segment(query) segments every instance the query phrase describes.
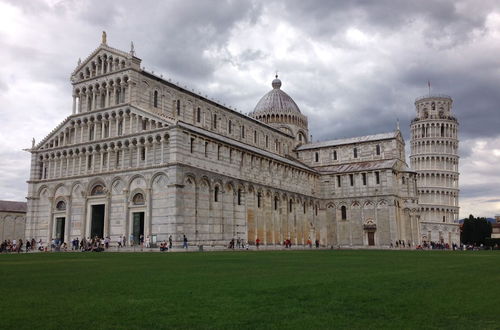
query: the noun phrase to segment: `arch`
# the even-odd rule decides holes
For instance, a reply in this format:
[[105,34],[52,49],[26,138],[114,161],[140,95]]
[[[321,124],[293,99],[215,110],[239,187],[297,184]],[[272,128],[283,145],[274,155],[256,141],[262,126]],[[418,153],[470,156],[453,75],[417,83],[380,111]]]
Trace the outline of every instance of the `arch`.
[[120,177],[116,177],[112,179],[110,186],[112,190],[113,193],[118,194],[122,194],[125,185],[124,184],[124,180]]
[[214,197],[214,202],[219,202],[220,198],[220,187],[218,183],[214,185],[214,191],[213,189]]
[[142,192],[138,192],[134,194],[132,198],[132,204],[135,205],[145,205],[145,201],[144,194]]
[[43,195],[48,196],[50,193],[50,188],[46,185],[42,185],[37,191],[37,196],[39,197],[43,196],[42,195],[43,192]]
[[82,183],[79,181],[77,181],[73,183],[71,187],[71,193],[73,196],[77,195],[82,192]]
[[343,204],[340,208],[341,214],[341,219],[343,220],[347,220],[347,207],[344,205]]
[[[142,187],[147,187],[147,182],[146,178],[143,175],[139,174],[135,174],[130,178],[128,183],[127,185],[127,189],[130,191],[134,189],[133,185],[137,185],[137,187],[144,186]],[[144,182],[141,181],[144,180]]]
[[57,211],[65,211],[66,209],[66,203],[64,199],[63,199],[56,201],[56,205],[55,207]]
[[54,197],[60,196],[67,195],[67,190],[64,183],[60,183],[56,185],[53,190],[54,190]]
[[194,174],[190,173],[186,173],[184,176],[183,180],[184,184],[191,185],[195,185],[196,187],[196,176]]
[[105,187],[103,184],[97,183],[98,184],[94,184],[92,188],[90,190],[90,196],[97,196],[104,195],[105,193]]
[[156,109],[158,106],[158,91],[156,90],[154,91],[153,100],[153,105]]
[[334,202],[330,202],[326,204],[326,208],[328,209],[329,208],[336,208],[336,206]]
[[209,179],[207,178],[209,177],[204,176],[200,178],[199,183],[200,187],[202,187],[202,189],[205,185],[207,189],[210,189],[211,188],[211,184]]
[[166,186],[168,182],[168,176],[165,172],[161,171],[159,172],[154,173],[149,182],[149,188],[153,188],[153,186],[160,186],[164,185],[166,189]]

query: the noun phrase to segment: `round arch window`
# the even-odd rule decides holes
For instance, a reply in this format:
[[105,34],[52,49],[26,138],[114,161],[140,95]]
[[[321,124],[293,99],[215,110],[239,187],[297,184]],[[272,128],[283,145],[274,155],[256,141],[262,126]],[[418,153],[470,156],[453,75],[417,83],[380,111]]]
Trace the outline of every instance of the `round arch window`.
[[102,195],[104,195],[104,187],[101,185],[97,185],[93,187],[91,191],[91,196]]
[[138,193],[134,195],[132,201],[134,205],[144,205],[145,203],[144,195],[142,193]]
[[66,205],[65,201],[59,201],[58,203],[57,201],[56,208],[58,211],[62,211],[66,210]]

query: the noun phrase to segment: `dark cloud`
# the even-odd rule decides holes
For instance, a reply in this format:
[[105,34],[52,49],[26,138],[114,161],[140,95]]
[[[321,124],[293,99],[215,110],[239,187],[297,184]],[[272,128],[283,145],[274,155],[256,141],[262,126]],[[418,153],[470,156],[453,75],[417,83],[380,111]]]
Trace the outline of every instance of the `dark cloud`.
[[[496,181],[491,183],[484,184],[473,184],[475,183],[469,184],[467,183],[460,186],[461,191],[460,195],[464,198],[474,198],[486,196],[500,196],[500,187]],[[494,202],[491,198],[488,202]]]
[[[9,64],[0,69],[0,102],[8,105],[2,125],[13,126],[19,113],[26,114],[28,124],[35,128],[20,128],[17,134],[29,142],[33,134],[39,140],[70,113],[71,87],[68,79],[79,57],[84,58],[98,46],[102,29],[108,32],[108,45],[128,51],[131,40],[135,43],[137,53],[146,68],[187,85],[246,113],[250,112],[261,97],[270,90],[275,69],[279,71],[284,90],[295,100],[304,114],[308,116],[310,129],[315,141],[393,131],[398,117],[404,137],[409,145],[409,125],[415,114],[414,99],[427,93],[427,80],[431,81],[433,93],[449,94],[454,100],[454,112],[460,123],[462,168],[475,170],[480,175],[496,177],[494,171],[483,164],[477,165],[477,171],[471,163],[477,155],[477,140],[490,141],[499,135],[500,119],[500,56],[499,27],[500,3],[496,1],[443,1],[342,0],[220,1],[210,0],[140,1],[89,1],[65,0],[56,2],[8,0],[8,4],[21,10],[24,25],[0,31],[1,60]],[[22,154],[8,155],[25,165],[14,168],[0,162],[1,170],[11,173],[0,181],[1,187],[14,187],[13,192],[25,191],[28,161]],[[471,198],[489,195],[490,205],[500,193],[494,185],[483,185],[469,178],[461,184],[462,197]],[[3,148],[20,149],[27,141],[4,143]],[[23,30],[21,39],[16,36],[17,30]],[[349,38],[349,31],[354,31],[354,39]]]
[[283,1],[277,8],[281,9],[279,14],[299,25],[303,29],[316,36],[331,37],[347,26],[355,26],[367,28],[376,33],[392,34],[401,27],[418,22],[424,23],[426,27],[424,31],[427,42],[431,45],[439,46],[443,43],[453,45],[469,40],[472,32],[477,29],[483,29],[486,16],[493,9],[498,8],[498,4],[493,1],[482,1],[481,5],[468,1],[398,1],[386,0],[372,1],[368,0],[358,1],[345,0],[341,1],[322,0],[318,1],[307,1],[296,0],[292,1]]

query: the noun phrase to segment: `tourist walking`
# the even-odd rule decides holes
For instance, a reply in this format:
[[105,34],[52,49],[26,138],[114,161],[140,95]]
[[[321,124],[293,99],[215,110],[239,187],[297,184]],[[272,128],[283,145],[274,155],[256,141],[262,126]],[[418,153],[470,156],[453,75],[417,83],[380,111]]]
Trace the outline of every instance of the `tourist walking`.
[[255,242],[256,242],[256,248],[259,249],[260,243],[261,242],[259,238],[257,238]]
[[168,242],[169,240],[169,249],[172,249],[173,242],[172,235],[169,235]]
[[188,240],[186,236],[187,235],[183,235],[183,248],[188,249]]

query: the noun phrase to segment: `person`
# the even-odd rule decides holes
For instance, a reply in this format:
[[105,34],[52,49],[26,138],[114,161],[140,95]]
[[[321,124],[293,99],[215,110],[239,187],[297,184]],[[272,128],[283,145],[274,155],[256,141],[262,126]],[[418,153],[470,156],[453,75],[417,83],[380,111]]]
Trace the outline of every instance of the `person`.
[[118,248],[121,248],[122,247],[122,243],[123,239],[121,234],[117,242],[118,246]]
[[17,249],[17,253],[20,253],[23,245],[23,243],[22,239],[19,239],[19,243]]
[[30,240],[27,240],[26,243],[26,251],[25,251],[26,253],[30,251],[31,249],[31,244]]
[[307,240],[307,246],[308,244],[309,248],[312,248],[312,242],[310,238]]
[[140,244],[141,248],[144,247],[144,236],[142,233],[140,236]]
[[315,243],[316,248],[319,248],[320,243],[318,239],[317,240],[316,238]]
[[149,234],[146,238],[145,242],[146,244],[146,248],[150,248],[150,237]]
[[172,235],[169,235],[169,239],[168,237],[169,243],[169,249],[172,249],[173,242],[172,237]]
[[187,235],[183,235],[183,248],[188,249],[188,240],[186,236]]
[[260,244],[260,240],[258,237],[256,240],[256,244],[257,250],[259,248]]

